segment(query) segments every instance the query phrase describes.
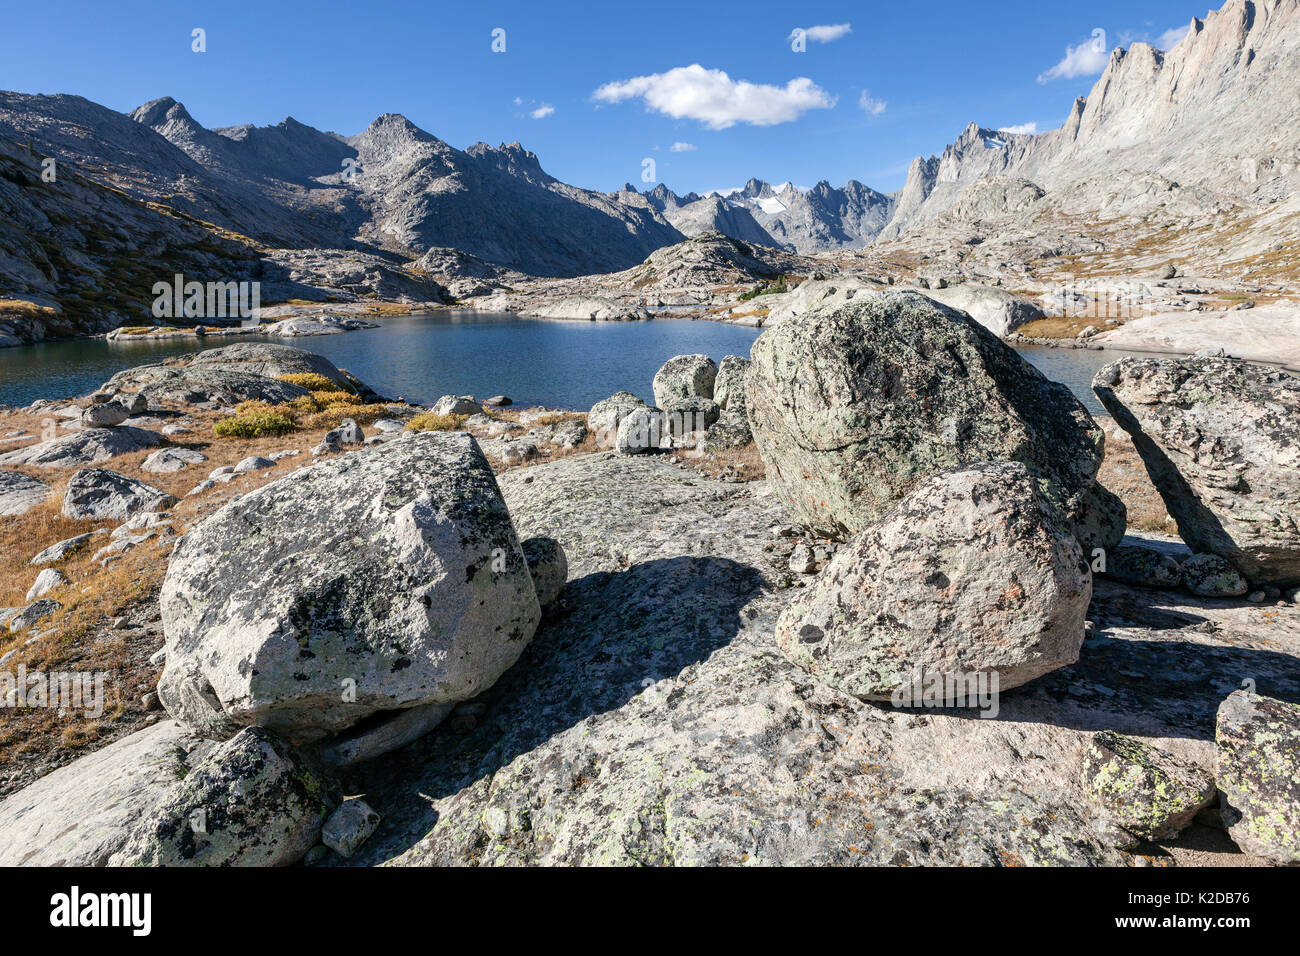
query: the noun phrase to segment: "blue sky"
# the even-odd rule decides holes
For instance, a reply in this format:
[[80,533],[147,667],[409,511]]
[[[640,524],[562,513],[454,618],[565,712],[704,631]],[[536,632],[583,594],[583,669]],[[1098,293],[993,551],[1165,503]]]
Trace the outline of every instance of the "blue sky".
[[[546,171],[576,185],[611,191],[629,180],[643,189],[644,159],[654,159],[657,178],[679,192],[739,186],[750,176],[804,186],[853,178],[885,191],[900,187],[913,156],[940,152],[970,120],[991,127],[1034,125],[1041,131],[1059,126],[1075,96],[1088,93],[1109,49],[1138,38],[1156,41],[1205,13],[1204,0],[1091,0],[1087,4],[1013,0],[982,5],[936,0],[924,5],[892,2],[610,3],[273,2],[121,2],[8,3],[0,43],[0,87],[28,92],[74,92],[121,111],[167,94],[181,101],[206,126],[274,123],[288,117],[351,136],[383,112],[397,112],[456,147],[518,140],[538,154]],[[206,52],[193,52],[192,30],[205,30]],[[504,52],[492,52],[493,30],[504,30]],[[794,51],[793,30],[804,29],[804,53]]]

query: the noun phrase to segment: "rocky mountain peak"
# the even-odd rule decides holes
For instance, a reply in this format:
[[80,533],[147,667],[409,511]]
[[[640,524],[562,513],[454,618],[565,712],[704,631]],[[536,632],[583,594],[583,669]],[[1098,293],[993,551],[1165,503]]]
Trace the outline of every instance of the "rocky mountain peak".
[[131,119],[150,127],[155,127],[168,122],[182,121],[195,122],[183,105],[168,95],[138,106],[130,115]]

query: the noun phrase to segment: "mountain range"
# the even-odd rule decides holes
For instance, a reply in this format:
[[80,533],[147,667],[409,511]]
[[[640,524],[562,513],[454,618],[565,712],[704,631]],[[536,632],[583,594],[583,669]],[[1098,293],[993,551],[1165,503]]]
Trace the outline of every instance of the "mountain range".
[[[1169,209],[1165,194],[1180,189],[1183,225],[1204,214],[1247,216],[1296,199],[1300,148],[1300,0],[1231,0],[1220,10],[1192,20],[1187,36],[1167,53],[1141,42],[1115,51],[1088,97],[1075,100],[1062,127],[1036,136],[970,125],[939,155],[914,159],[902,190],[886,195],[852,179],[838,188],[824,181],[806,189],[754,180],[724,193],[678,195],[662,183],[640,192],[630,184],[610,194],[565,184],[544,171],[536,155],[517,143],[456,149],[397,114],[383,114],[355,137],[318,130],[289,118],[274,126],[206,129],[177,101],[164,97],[123,114],[78,96],[0,92],[0,165],[8,183],[0,192],[8,227],[0,229],[0,301],[26,296],[43,305],[66,305],[68,276],[104,276],[134,247],[183,261],[187,255],[231,255],[237,261],[290,262],[292,274],[313,285],[301,262],[353,263],[366,274],[398,275],[432,252],[437,263],[456,263],[455,250],[498,268],[544,278],[613,273],[636,266],[658,249],[713,232],[803,255],[865,247],[952,227],[1001,221],[1015,235],[1041,236],[1044,209],[1081,223],[1119,211],[1143,215]],[[45,157],[54,157],[76,194],[51,195],[35,186]],[[65,245],[58,250],[13,224],[53,222]],[[134,221],[151,241],[112,245],[121,225],[114,218]],[[109,238],[79,244],[68,231]],[[361,288],[357,276],[323,284]],[[1060,255],[1064,246],[1048,243],[1038,252]],[[988,241],[987,229],[968,244]]]

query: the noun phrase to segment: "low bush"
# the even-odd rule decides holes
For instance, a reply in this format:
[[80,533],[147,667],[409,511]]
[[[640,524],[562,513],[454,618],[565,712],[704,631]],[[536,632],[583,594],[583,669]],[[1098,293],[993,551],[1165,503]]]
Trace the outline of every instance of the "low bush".
[[437,415],[431,412],[426,412],[412,418],[406,425],[406,430],[415,432],[434,431],[455,431],[460,430],[468,416],[462,415]]
[[375,420],[392,415],[387,405],[381,404],[366,405],[362,404],[354,405],[341,404],[328,407],[308,417],[304,424],[308,429],[323,428],[336,429],[345,419],[350,419],[359,425],[372,424]]
[[297,427],[293,419],[283,412],[271,411],[249,411],[218,421],[214,426],[214,432],[218,437],[241,438],[256,438],[283,435],[294,431]]
[[322,375],[315,373],[293,373],[277,377],[279,381],[299,386],[313,392],[319,391],[332,392],[342,389],[351,391],[350,387],[341,385]]

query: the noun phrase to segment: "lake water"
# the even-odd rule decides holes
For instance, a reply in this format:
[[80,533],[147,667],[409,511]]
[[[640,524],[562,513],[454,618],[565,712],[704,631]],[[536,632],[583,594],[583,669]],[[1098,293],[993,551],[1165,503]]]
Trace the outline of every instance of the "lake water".
[[[509,395],[516,403],[582,410],[623,388],[650,400],[652,376],[667,359],[677,354],[704,353],[720,361],[727,353],[746,356],[761,330],[707,321],[670,320],[645,322],[571,322],[522,319],[513,315],[472,312],[441,312],[429,315],[389,318],[377,328],[334,335],[275,340],[324,355],[386,396],[429,402],[445,394]],[[0,405],[24,406],[39,398],[65,398],[89,393],[119,370],[194,351],[193,341],[106,342],[103,338],[54,342],[0,350]],[[1088,386],[1096,369],[1126,353],[1027,347],[1021,353],[1049,377],[1066,383],[1094,413],[1102,410]],[[244,340],[213,338],[208,348]]]

